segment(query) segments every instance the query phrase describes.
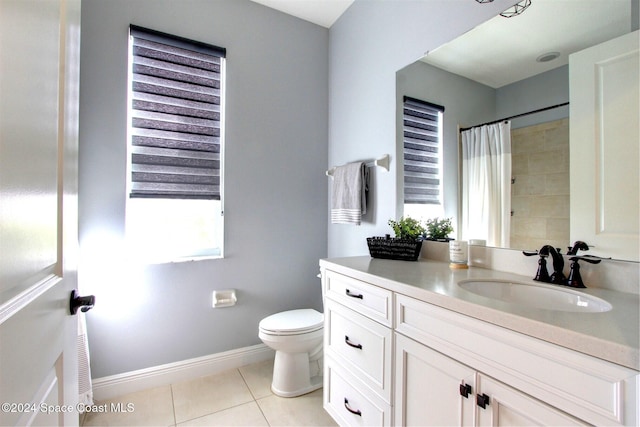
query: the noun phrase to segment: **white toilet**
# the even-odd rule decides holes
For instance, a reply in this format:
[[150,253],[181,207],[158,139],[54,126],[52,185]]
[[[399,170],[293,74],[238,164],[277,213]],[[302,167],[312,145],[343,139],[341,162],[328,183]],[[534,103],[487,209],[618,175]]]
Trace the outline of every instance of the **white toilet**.
[[322,387],[323,324],[324,318],[323,314],[313,309],[297,309],[278,313],[268,316],[259,322],[259,338],[268,346],[276,351],[271,389],[274,394],[284,397],[293,397],[308,393]]

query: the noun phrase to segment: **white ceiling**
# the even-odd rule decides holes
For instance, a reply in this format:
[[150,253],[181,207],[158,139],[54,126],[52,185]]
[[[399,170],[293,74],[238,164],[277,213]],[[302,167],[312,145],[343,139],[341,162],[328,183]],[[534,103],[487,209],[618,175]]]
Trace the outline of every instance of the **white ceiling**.
[[352,3],[355,0],[251,0],[253,1],[288,14],[330,29],[333,24]]
[[[500,87],[567,64],[569,54],[629,32],[631,28],[631,0],[532,0],[531,6],[521,15],[511,18],[497,16],[439,48],[429,52],[423,61],[495,88]],[[328,28],[341,16],[354,0],[252,0],[252,1]],[[534,59],[548,52],[560,52],[559,59],[544,63],[538,63]]]
[[[521,15],[510,18],[498,16],[475,28],[443,46],[428,53],[423,60],[448,71],[458,74],[492,87],[497,88],[567,64],[569,54],[629,32],[631,28],[631,0],[532,0],[531,6]],[[560,58],[546,63],[535,62],[537,57],[548,52],[560,52]]]

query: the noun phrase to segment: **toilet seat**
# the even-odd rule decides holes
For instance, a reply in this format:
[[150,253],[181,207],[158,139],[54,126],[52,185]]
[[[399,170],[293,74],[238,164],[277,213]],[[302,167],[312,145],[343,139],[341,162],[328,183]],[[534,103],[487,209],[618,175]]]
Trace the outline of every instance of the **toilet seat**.
[[324,318],[323,314],[313,309],[298,309],[281,312],[271,315],[261,320],[259,324],[259,328],[261,332],[272,335],[297,335],[314,332],[322,329]]

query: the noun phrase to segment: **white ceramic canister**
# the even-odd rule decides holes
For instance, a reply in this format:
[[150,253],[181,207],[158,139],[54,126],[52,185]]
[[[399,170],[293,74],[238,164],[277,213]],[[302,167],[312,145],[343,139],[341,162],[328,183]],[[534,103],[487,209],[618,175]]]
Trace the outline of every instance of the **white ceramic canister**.
[[451,240],[449,243],[450,265],[453,268],[468,268],[467,264],[468,260],[468,245],[467,241],[457,240]]

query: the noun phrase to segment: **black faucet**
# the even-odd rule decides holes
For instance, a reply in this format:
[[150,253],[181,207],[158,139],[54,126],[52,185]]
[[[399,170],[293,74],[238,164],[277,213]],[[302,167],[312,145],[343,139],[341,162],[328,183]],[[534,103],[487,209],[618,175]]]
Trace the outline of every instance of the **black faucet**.
[[549,254],[543,254],[536,251],[523,251],[522,253],[526,256],[530,256],[539,255],[540,257],[538,261],[538,269],[535,276],[533,280],[543,282],[550,282],[550,277],[547,268],[547,263],[546,259]]
[[568,249],[567,255],[574,256],[572,255],[577,255],[578,250],[588,251],[589,247],[585,242],[581,241],[578,241],[574,242],[573,247],[569,246]]
[[569,277],[567,280],[567,286],[578,288],[586,288],[583,282],[580,272],[580,266],[577,261],[583,260],[586,262],[593,264],[597,264],[601,262],[602,258],[594,256],[588,255],[584,255],[582,256],[574,256],[569,259],[572,261],[570,268],[570,272]]
[[553,262],[553,267],[554,271],[550,278],[549,283],[561,285],[567,285],[567,279],[563,272],[564,264],[564,260],[559,248],[557,249],[549,245],[545,245],[539,250],[539,255],[551,255]]
[[[559,248],[557,249],[550,245],[545,245],[538,251],[523,251],[524,256],[528,256],[539,255],[540,257],[538,264],[538,270],[533,280],[537,281],[562,285],[567,285],[567,280],[563,272],[564,264],[564,260]],[[546,265],[547,264],[546,259],[549,255],[552,257],[554,270],[553,274],[549,275]]]
[[[538,251],[523,251],[523,254],[527,256],[539,255],[538,270],[533,280],[578,288],[586,288],[583,282],[580,272],[580,266],[578,261],[583,260],[588,263],[595,264],[600,263],[603,258],[589,255],[576,255],[579,250],[585,251],[589,250],[589,246],[583,241],[576,241],[573,246],[568,247],[567,255],[570,256],[569,260],[572,261],[570,268],[570,273],[567,279],[563,272],[564,264],[564,260],[559,248],[555,248],[550,245],[545,245]],[[549,275],[546,265],[546,257],[552,256],[554,270],[553,274]]]

